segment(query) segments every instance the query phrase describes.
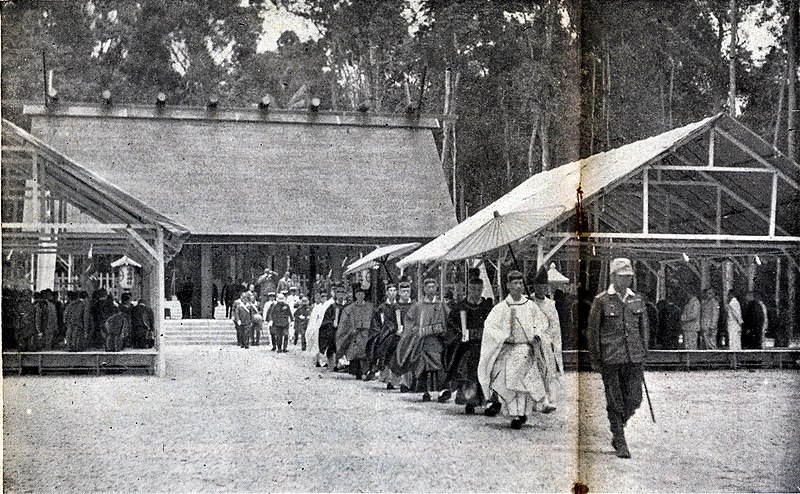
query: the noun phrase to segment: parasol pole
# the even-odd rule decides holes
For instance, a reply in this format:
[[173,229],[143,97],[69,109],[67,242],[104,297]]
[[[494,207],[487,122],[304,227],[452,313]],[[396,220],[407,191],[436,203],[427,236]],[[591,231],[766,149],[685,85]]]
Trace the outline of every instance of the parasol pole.
[[379,262],[383,267],[388,277],[389,284],[390,283],[394,283],[393,277],[389,270],[388,269],[387,265],[388,255],[383,257],[382,257]]
[[[517,270],[521,272],[520,267],[517,260],[510,242],[508,245],[510,254]],[[526,294],[526,296],[530,296],[530,292],[527,285],[526,277],[523,273],[523,282]]]

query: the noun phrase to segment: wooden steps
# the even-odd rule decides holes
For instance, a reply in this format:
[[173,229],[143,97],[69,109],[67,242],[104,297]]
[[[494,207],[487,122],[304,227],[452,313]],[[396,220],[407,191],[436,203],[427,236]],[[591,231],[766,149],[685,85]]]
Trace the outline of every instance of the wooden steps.
[[179,320],[164,320],[163,327],[166,346],[175,345],[209,345],[224,346],[236,344],[236,333],[234,323],[229,319],[183,319]]

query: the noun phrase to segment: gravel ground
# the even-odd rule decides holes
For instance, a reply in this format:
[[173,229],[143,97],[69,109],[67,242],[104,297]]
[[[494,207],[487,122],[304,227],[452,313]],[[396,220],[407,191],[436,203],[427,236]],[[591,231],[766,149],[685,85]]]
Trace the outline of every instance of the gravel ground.
[[[509,430],[506,417],[463,416],[463,408],[453,404],[421,403],[418,395],[386,391],[379,382],[358,382],[346,374],[322,372],[310,366],[310,358],[293,348],[288,354],[274,354],[266,346],[254,348],[185,346],[167,350],[168,377],[116,376],[25,376],[4,378],[4,489],[8,492],[50,492],[135,491],[158,492],[324,491],[532,491],[568,492],[576,479],[588,485],[591,491],[800,491],[800,372],[788,371],[647,372],[647,379],[658,422],[653,424],[644,406],[626,428],[633,459],[620,460],[612,454],[599,375],[570,373],[565,378],[565,397],[555,414],[534,416],[521,431]],[[582,413],[580,441],[577,433],[579,408]]]

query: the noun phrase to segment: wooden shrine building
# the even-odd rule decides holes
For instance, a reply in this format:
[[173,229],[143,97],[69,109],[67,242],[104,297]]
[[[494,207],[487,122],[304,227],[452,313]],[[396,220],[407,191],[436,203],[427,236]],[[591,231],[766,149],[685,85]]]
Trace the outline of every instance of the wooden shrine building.
[[346,264],[377,245],[430,240],[457,223],[432,132],[439,124],[435,117],[358,113],[274,110],[101,105],[58,105],[25,105],[24,114],[31,119],[31,133],[94,173],[191,232],[182,249],[166,268],[166,294],[168,298],[187,283],[194,288],[191,312],[204,318],[213,317],[212,294],[214,284],[219,290],[228,278],[247,283],[254,281],[267,266],[282,274],[287,269],[300,276],[295,280],[307,290],[318,276],[339,277]]

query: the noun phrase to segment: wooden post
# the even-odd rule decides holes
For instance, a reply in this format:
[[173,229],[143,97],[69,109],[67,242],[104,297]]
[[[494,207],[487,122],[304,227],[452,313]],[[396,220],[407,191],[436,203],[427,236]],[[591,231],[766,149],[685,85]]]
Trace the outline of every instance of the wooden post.
[[770,208],[769,227],[769,231],[768,235],[771,237],[775,237],[776,223],[777,197],[778,193],[778,174],[774,173],[772,177],[771,204]]
[[732,261],[728,260],[723,262],[722,288],[723,292],[722,299],[726,305],[729,300],[728,297],[728,293],[733,287],[734,269],[734,265]]
[[782,265],[780,257],[776,257],[776,267],[775,280],[774,295],[775,311],[776,317],[781,317],[780,292],[780,284],[782,272]]
[[786,295],[787,301],[787,309],[788,313],[785,316],[789,326],[788,330],[790,338],[794,338],[796,336],[795,332],[796,324],[796,286],[797,280],[796,276],[797,270],[790,262],[787,267],[787,291]]
[[204,319],[209,319],[213,318],[212,289],[213,278],[212,273],[212,252],[210,244],[201,244],[200,249],[200,268],[201,290],[201,306],[200,317]]
[[156,258],[154,261],[154,268],[151,272],[153,291],[152,289],[153,300],[154,320],[155,348],[157,352],[155,373],[157,377],[166,377],[166,366],[164,348],[163,322],[164,318],[164,301],[165,297],[164,290],[164,236],[163,229],[159,226],[156,230],[156,239],[155,244]]
[[666,265],[663,261],[659,261],[659,268],[657,278],[657,294],[656,301],[658,302],[666,299]]
[[446,276],[447,262],[445,261],[439,266],[440,272],[440,301],[444,301],[444,296],[445,290],[444,288],[446,280]]
[[645,167],[642,172],[642,198],[643,202],[642,219],[642,233],[649,233],[649,171],[647,167]]
[[713,127],[709,133],[709,142],[708,159],[707,166],[713,167],[715,163],[715,133]]
[[422,300],[422,293],[423,295],[422,286],[422,264],[418,262],[417,267],[416,274],[417,296],[417,301]]
[[756,264],[753,258],[748,258],[747,281],[747,291],[753,291],[755,287]]
[[706,258],[702,258],[700,261],[700,281],[701,289],[705,289],[710,287],[710,260]]

